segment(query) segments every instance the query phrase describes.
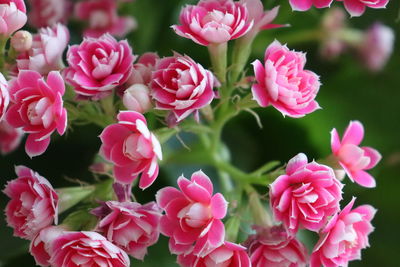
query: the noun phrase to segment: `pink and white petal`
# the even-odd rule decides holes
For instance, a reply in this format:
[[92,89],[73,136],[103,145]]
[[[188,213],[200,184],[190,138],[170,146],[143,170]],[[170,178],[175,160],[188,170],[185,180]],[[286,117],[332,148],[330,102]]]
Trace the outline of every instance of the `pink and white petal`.
[[158,176],[159,171],[159,167],[157,163],[157,162],[153,163],[149,166],[149,167],[144,170],[141,176],[139,184],[139,187],[144,190],[145,189],[152,185],[155,180]]
[[210,230],[208,231],[207,238],[209,242],[210,245],[214,247],[217,247],[223,244],[225,237],[225,229],[224,225],[221,220],[214,219],[211,226]]
[[158,205],[162,208],[165,208],[169,203],[172,199],[180,198],[184,198],[184,195],[177,189],[173,187],[166,187],[159,190],[156,195],[156,201]]
[[119,122],[124,121],[134,123],[136,123],[136,120],[140,120],[144,122],[146,125],[146,120],[144,116],[141,113],[133,111],[122,111],[118,114],[117,118]]
[[323,8],[330,7],[331,3],[332,5],[333,0],[314,0],[313,3],[316,8]]
[[40,155],[44,153],[49,145],[50,141],[50,137],[44,139],[40,141],[37,141],[38,137],[37,134],[29,134],[25,144],[25,150],[29,157],[33,158],[32,157]]
[[337,130],[334,128],[331,132],[331,147],[333,154],[337,154],[341,146],[341,144],[339,136]]
[[223,195],[219,193],[218,193],[214,195],[211,200],[211,210],[212,216],[216,219],[222,219],[226,216],[228,203],[225,199]]
[[306,11],[310,9],[313,3],[313,1],[311,0],[289,0],[289,2],[291,6],[294,11]]
[[196,183],[200,185],[204,188],[212,195],[213,191],[213,185],[210,179],[205,173],[200,170],[192,174],[191,179],[191,181]]
[[180,182],[185,180],[181,180],[178,180],[178,184],[184,194],[190,199],[194,202],[198,202],[207,204],[209,203],[211,199],[211,195],[205,188],[198,184],[194,182],[191,182],[188,184]]
[[123,125],[119,124],[113,124],[108,126],[107,126],[100,135],[100,138],[103,144],[106,144],[112,146],[116,143],[121,141],[122,140],[123,140],[132,133],[131,130]]
[[62,95],[64,95],[65,91],[65,84],[63,79],[61,75],[58,71],[52,71],[48,74],[47,79],[47,84],[48,84],[50,88],[52,88],[54,92],[58,92]]
[[67,126],[67,113],[66,109],[63,109],[60,117],[57,121],[57,132],[61,135],[63,135],[65,133]]
[[362,205],[352,210],[352,212],[356,212],[362,215],[363,215],[363,220],[371,221],[374,217],[377,211],[373,206],[369,205]]
[[303,153],[300,153],[298,154],[290,160],[289,161],[286,168],[286,173],[289,175],[293,174],[297,170],[302,167],[306,165],[308,162],[307,156]]
[[370,147],[362,147],[362,148],[364,151],[364,155],[370,158],[370,163],[364,168],[367,170],[368,170],[376,166],[378,162],[382,159],[382,156],[377,150]]
[[344,0],[344,5],[346,9],[350,14],[352,17],[356,17],[360,16],[364,13],[366,8],[365,5],[358,0]]
[[20,106],[18,105],[11,105],[8,110],[5,118],[10,125],[15,128],[19,128],[25,125],[26,124],[21,117],[20,113],[19,112]]
[[351,121],[345,131],[342,141],[342,145],[349,144],[359,145],[363,139],[364,135],[364,129],[362,124],[358,121]]
[[116,166],[115,164],[114,169],[114,174],[116,181],[117,181],[124,184],[130,184],[137,178],[138,174],[137,172],[136,174],[136,166]]
[[376,187],[376,182],[374,178],[368,173],[362,170],[358,171],[353,173],[353,177],[354,181],[360,185],[368,188],[372,188]]

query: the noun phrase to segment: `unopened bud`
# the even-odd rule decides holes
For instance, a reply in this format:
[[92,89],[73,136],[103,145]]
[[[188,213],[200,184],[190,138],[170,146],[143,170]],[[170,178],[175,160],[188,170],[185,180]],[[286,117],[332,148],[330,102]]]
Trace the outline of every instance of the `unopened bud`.
[[131,86],[124,92],[123,99],[123,103],[125,107],[129,110],[136,111],[140,113],[144,113],[151,109],[152,107],[149,88],[146,86],[142,84],[135,84]]
[[24,52],[29,50],[32,46],[32,35],[30,32],[22,30],[18,31],[12,36],[11,41],[11,46],[18,52]]

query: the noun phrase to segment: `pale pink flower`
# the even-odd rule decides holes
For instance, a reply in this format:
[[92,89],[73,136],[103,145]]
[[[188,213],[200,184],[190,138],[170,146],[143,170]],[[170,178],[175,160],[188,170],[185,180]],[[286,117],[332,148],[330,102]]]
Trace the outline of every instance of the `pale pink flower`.
[[120,111],[117,117],[118,123],[107,126],[103,131],[100,136],[102,143],[100,150],[101,155],[106,159],[114,163],[114,175],[117,182],[129,184],[141,174],[139,185],[140,188],[144,189],[150,186],[158,176],[159,168],[157,160],[162,158],[161,146],[154,134],[149,131],[146,120],[142,114],[134,111]]
[[198,44],[206,46],[210,44],[216,44],[228,42],[230,40],[238,38],[247,33],[253,27],[253,21],[249,17],[246,5],[240,2],[229,0],[202,0],[196,5],[188,5],[182,9],[179,19],[180,25],[173,25],[172,27],[179,36],[191,39]]
[[256,82],[252,87],[252,93],[254,98],[260,106],[265,107],[272,105],[284,115],[296,118],[302,117],[320,108],[317,102],[314,100],[319,90],[320,85],[319,78],[314,72],[304,69],[306,58],[304,53],[289,50],[286,46],[281,45],[278,41],[275,41],[265,50],[264,65],[258,60],[254,61],[253,65],[256,78]]
[[63,228],[55,226],[50,226],[41,230],[32,240],[30,244],[29,252],[34,258],[37,265],[45,267],[50,265],[49,261],[51,256],[50,255],[50,247],[53,240],[54,240],[65,231]]
[[150,86],[153,99],[155,100],[156,108],[159,109],[172,111],[175,116],[177,122],[181,121],[191,114],[211,103],[214,97],[213,87],[216,81],[213,75],[210,71],[206,70],[199,64],[189,57],[176,54],[171,57],[164,57],[158,61],[152,76],[152,81]]
[[65,132],[67,124],[67,112],[63,105],[62,97],[65,91],[65,84],[59,72],[53,71],[48,74],[46,82],[38,72],[27,70],[21,70],[17,77],[10,81],[9,91],[12,104],[9,108],[6,114],[7,121],[11,126],[16,128],[21,127],[23,131],[29,134],[25,146],[26,153],[31,157],[40,155],[45,152],[50,142],[50,136],[56,130],[62,136]]
[[184,254],[193,253],[193,255],[202,257],[210,251],[222,245],[224,241],[225,233],[224,225],[221,220],[225,217],[227,210],[227,203],[222,194],[218,193],[213,195],[213,185],[209,177],[201,171],[193,173],[190,181],[182,176],[178,178],[178,185],[180,190],[173,187],[166,187],[158,191],[156,195],[157,203],[166,213],[161,219],[160,225],[162,234],[166,236],[170,237],[169,246],[171,253],[178,254]]
[[329,7],[334,0],[289,0],[289,2],[293,10],[298,11],[305,11],[309,10],[312,6],[315,6],[317,8],[324,8]]
[[72,8],[72,4],[71,0],[28,0],[28,2],[30,9],[28,16],[29,24],[37,28],[53,26],[53,25],[58,23],[67,24],[69,15],[71,14]]
[[64,66],[62,59],[63,53],[67,46],[70,38],[68,28],[61,24],[56,24],[51,27],[41,28],[37,34],[34,34],[33,38],[32,47],[25,53],[21,53],[17,58],[17,67],[18,71],[23,70],[31,70],[36,71],[43,75],[47,75],[50,71],[61,70]]
[[309,163],[305,154],[300,153],[289,161],[286,168],[286,174],[279,176],[270,186],[270,202],[273,213],[276,220],[281,221],[292,237],[300,227],[313,231],[318,231],[324,226],[328,219],[328,217],[333,215],[340,209],[339,202],[342,198],[342,189],[343,185],[336,179],[333,171],[330,167],[313,162]]
[[131,16],[123,17],[119,17],[117,13],[117,2],[114,0],[89,0],[85,1],[81,1],[75,5],[75,16],[79,19],[88,22],[88,28],[84,32],[84,36],[89,37],[99,37],[104,34],[108,33],[114,36],[122,38],[123,37],[136,27],[136,22]]
[[322,18],[321,27],[323,31],[323,36],[322,43],[320,49],[320,54],[325,58],[329,60],[333,59],[337,57],[345,50],[347,45],[341,36],[346,28],[347,16],[346,12],[340,8],[332,8],[326,12]]
[[103,236],[94,232],[87,232],[83,231],[81,232],[66,232],[60,235],[52,242],[49,255],[51,255],[50,262],[52,267],[86,266],[118,267],[130,267],[130,261],[128,255],[121,249],[110,242]]
[[318,242],[315,246],[312,253],[310,267],[331,266],[348,266],[349,261],[361,259],[361,250],[365,248],[369,247],[368,235],[373,232],[374,228],[371,223],[376,211],[371,205],[363,205],[351,210],[355,201],[354,197],[351,202],[339,213],[334,216],[320,233],[320,238]]
[[109,95],[114,88],[125,83],[130,76],[132,71],[132,65],[135,58],[132,53],[132,49],[126,40],[118,41],[109,34],[106,34],[98,38],[85,38],[80,45],[74,45],[70,47],[67,53],[67,58],[69,66],[64,72],[67,82],[71,84],[78,95],[95,99],[99,99]]
[[339,1],[343,1],[346,9],[349,12],[351,16],[355,17],[360,16],[365,12],[366,7],[375,8],[386,8],[387,3],[388,4],[389,0],[337,0]]
[[123,99],[123,103],[125,107],[129,110],[138,112],[143,114],[149,110],[153,107],[152,100],[151,102],[150,90],[146,85],[142,84],[135,84],[127,88],[124,92]]
[[4,155],[13,151],[18,147],[21,141],[24,134],[21,128],[15,128],[9,125],[6,120],[2,120],[1,122],[0,120],[0,153]]
[[13,49],[18,52],[25,52],[31,49],[33,40],[32,34],[30,32],[22,30],[19,30],[13,35],[10,42]]
[[246,241],[252,265],[255,267],[262,267],[266,266],[271,267],[278,267],[282,266],[295,267],[305,267],[308,262],[307,248],[302,243],[295,238],[288,236],[286,230],[281,226],[274,226],[272,227],[255,227],[257,232],[256,234],[249,237],[248,241]]
[[104,234],[110,242],[118,246],[134,258],[142,260],[147,253],[147,248],[157,242],[159,237],[159,224],[161,216],[161,212],[156,203],[151,202],[144,205],[134,202],[127,202],[107,201],[100,207],[92,211],[93,213],[101,218],[97,226],[97,230]]
[[355,182],[365,187],[375,187],[376,185],[375,179],[368,173],[364,170],[368,170],[376,166],[381,159],[380,153],[376,150],[370,147],[361,147],[359,146],[364,136],[364,128],[360,121],[351,121],[344,133],[342,140],[341,141],[335,127],[331,132],[331,146],[333,154],[341,166],[349,177],[351,181]]
[[10,100],[10,98],[8,90],[8,83],[4,77],[2,73],[0,73],[0,121],[2,121],[3,117],[5,114],[9,104]]
[[251,265],[249,257],[246,252],[246,248],[240,245],[226,241],[222,245],[214,249],[205,255],[201,257],[195,256],[194,254],[190,254],[186,255],[182,254],[178,256],[178,264],[183,267],[246,267],[250,267]]
[[23,0],[2,0],[0,3],[0,35],[8,37],[13,33],[24,26],[27,20],[26,9],[25,4]]
[[8,182],[3,192],[12,199],[8,203],[5,209],[7,224],[14,229],[14,235],[23,238],[31,240],[39,231],[49,226],[54,222],[57,223],[57,218],[58,196],[48,180],[41,176],[39,174],[24,166],[17,166],[15,170],[18,177],[15,179]]
[[127,82],[128,85],[140,84],[149,85],[151,81],[152,71],[154,71],[155,66],[157,61],[159,58],[158,54],[149,52],[143,54],[139,57],[138,62],[133,65],[133,69],[132,73]]

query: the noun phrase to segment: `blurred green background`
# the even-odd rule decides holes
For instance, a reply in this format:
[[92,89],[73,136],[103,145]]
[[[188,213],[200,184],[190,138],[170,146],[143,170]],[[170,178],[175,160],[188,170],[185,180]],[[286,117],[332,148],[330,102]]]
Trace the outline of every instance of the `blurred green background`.
[[[377,208],[378,212],[373,222],[376,230],[370,237],[371,248],[363,251],[363,260],[351,262],[350,266],[399,266],[397,257],[400,250],[399,216],[400,208],[399,180],[400,166],[400,48],[396,39],[395,51],[383,72],[373,74],[368,72],[359,64],[354,55],[346,54],[334,62],[329,62],[319,57],[317,43],[287,44],[291,48],[307,52],[307,67],[321,76],[322,86],[317,99],[323,109],[301,119],[283,118],[274,108],[258,109],[264,127],[259,129],[256,122],[250,114],[242,114],[229,123],[224,132],[224,139],[230,150],[234,164],[244,170],[251,170],[270,160],[278,160],[285,162],[299,152],[305,152],[311,160],[327,156],[330,152],[330,130],[335,126],[341,134],[350,120],[359,120],[365,125],[366,133],[363,144],[377,148],[383,155],[383,160],[372,172],[377,181],[377,187],[373,189],[365,189],[353,184],[346,179],[345,198],[342,205],[348,202],[352,196],[356,196],[358,205],[368,203]],[[0,157],[1,183],[3,188],[7,180],[15,178],[13,166],[23,164],[35,170],[50,180],[54,187],[69,186],[75,185],[65,177],[92,182],[93,178],[87,169],[100,146],[98,136],[102,129],[91,125],[77,128],[61,138],[55,137],[45,155],[30,160],[23,151],[23,146],[10,155]],[[187,54],[205,66],[210,66],[206,49],[176,35],[169,26],[177,22],[178,15],[182,6],[197,1],[159,0],[137,0],[124,8],[122,13],[134,15],[139,24],[139,29],[127,36],[136,54],[155,50],[162,56],[171,55],[171,50]],[[275,1],[265,0],[266,8],[281,4],[281,11],[276,22],[283,23],[290,23],[293,27],[263,32],[256,40],[252,59],[263,57],[263,51],[273,39],[277,39],[288,34],[317,27],[325,10],[314,9],[304,13],[292,12],[286,0]],[[34,266],[34,261],[28,253],[28,243],[12,236],[11,228],[7,228],[2,215],[0,231],[0,266]],[[380,21],[394,29],[398,37],[400,32],[399,15],[400,1],[391,0],[386,10],[377,10],[369,9],[361,18],[352,18],[349,23],[356,28],[365,29],[376,21]],[[171,166],[161,170],[160,177],[150,189],[137,194],[140,201],[151,201],[157,189],[172,182],[183,172],[187,177],[200,166]],[[169,254],[165,237],[160,242],[151,248],[144,262],[132,261],[132,266],[176,266],[174,257]],[[1,193],[1,210],[6,204],[7,198]],[[73,35],[72,42],[78,42],[79,38]],[[340,2],[335,6],[343,6]],[[249,74],[253,73],[249,66]]]

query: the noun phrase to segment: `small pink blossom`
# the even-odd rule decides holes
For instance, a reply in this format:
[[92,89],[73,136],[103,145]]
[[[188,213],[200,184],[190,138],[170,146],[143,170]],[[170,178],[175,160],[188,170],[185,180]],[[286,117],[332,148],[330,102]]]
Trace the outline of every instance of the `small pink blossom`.
[[14,235],[23,238],[30,240],[41,230],[56,222],[57,224],[57,216],[58,196],[48,180],[41,176],[39,174],[24,166],[17,166],[15,170],[18,177],[12,181],[8,182],[3,192],[12,199],[8,203],[5,209],[7,224],[14,229]]
[[308,260],[307,249],[302,243],[295,238],[288,236],[286,230],[281,226],[267,227],[269,228],[261,227],[256,227],[257,234],[250,236],[247,242],[246,241],[248,247],[252,266],[257,267],[264,267],[262,266],[275,267],[285,266],[292,267],[303,267],[307,266]]
[[192,253],[193,255],[202,257],[210,251],[222,245],[224,241],[225,233],[224,225],[221,220],[225,217],[227,210],[227,203],[222,194],[218,193],[213,196],[213,185],[209,177],[205,175],[201,170],[192,174],[191,181],[182,176],[178,178],[178,185],[181,190],[171,187],[166,187],[158,191],[156,197],[158,205],[164,210],[166,214],[162,216],[160,225],[162,234],[166,236],[170,237],[169,246],[171,252],[178,255]]
[[351,16],[356,17],[361,16],[365,11],[366,7],[375,8],[386,8],[387,3],[388,4],[389,0],[337,0],[339,1],[343,1],[346,9],[350,14]]
[[202,257],[195,256],[194,254],[190,254],[186,255],[182,254],[178,256],[178,264],[183,267],[215,267],[219,266],[224,267],[250,267],[251,265],[249,257],[246,252],[246,248],[240,245],[233,243],[225,241],[222,245],[216,248],[211,251],[206,255]]
[[149,52],[143,54],[139,57],[138,62],[133,65],[133,70],[131,75],[127,82],[128,85],[140,84],[149,85],[151,81],[152,71],[154,71],[155,66],[157,61],[159,58],[158,54]]
[[23,131],[29,134],[25,146],[26,153],[31,157],[40,155],[45,152],[50,142],[50,136],[56,130],[61,136],[65,133],[67,122],[67,112],[63,105],[62,97],[65,91],[65,84],[59,72],[53,71],[48,74],[46,82],[38,72],[27,70],[21,70],[17,77],[10,81],[9,91],[12,103],[6,114],[6,118],[8,123],[14,128],[22,127]]
[[331,145],[332,151],[338,162],[352,181],[357,183],[365,187],[375,187],[376,185],[375,179],[368,173],[364,170],[368,170],[376,166],[381,159],[380,153],[376,150],[370,147],[361,147],[359,146],[364,136],[364,129],[362,124],[358,121],[351,121],[344,133],[342,140],[341,141],[335,127],[331,132]]
[[103,98],[111,93],[114,88],[125,83],[130,76],[132,71],[132,67],[135,57],[133,56],[131,48],[126,40],[118,41],[109,34],[106,34],[98,38],[85,38],[80,45],[74,45],[70,47],[67,53],[67,59],[70,66],[63,71],[67,81],[73,86],[76,93],[83,97],[89,97],[95,99]]
[[25,4],[23,0],[0,0],[0,35],[8,37],[13,33],[21,28],[25,25],[27,20],[26,9]]
[[273,213],[276,220],[282,221],[291,236],[295,235],[299,228],[304,228],[313,231],[317,231],[321,229],[327,221],[329,216],[334,215],[339,209],[339,202],[342,198],[342,189],[343,185],[336,179],[333,171],[330,167],[313,162],[309,163],[305,154],[300,153],[289,161],[286,168],[286,174],[279,176],[270,186],[270,202]]
[[142,114],[134,111],[122,111],[117,115],[118,123],[107,126],[103,131],[100,136],[102,143],[100,150],[101,155],[106,159],[114,163],[114,175],[117,182],[129,184],[141,174],[139,185],[140,188],[144,189],[150,186],[158,176],[159,168],[157,160],[162,158],[161,146],[154,134],[149,131],[146,120]]
[[13,49],[18,52],[25,52],[31,49],[33,40],[32,35],[30,32],[22,30],[19,30],[13,35],[10,42]]
[[49,259],[50,261],[50,248],[52,241],[56,239],[60,235],[64,232],[64,228],[53,226],[49,226],[49,227],[42,229],[35,237],[30,244],[30,250],[29,248],[30,253],[34,258],[37,265],[45,267],[50,266]]
[[238,38],[247,33],[253,27],[253,21],[249,19],[248,11],[246,5],[240,2],[229,0],[202,0],[196,5],[188,5],[182,9],[179,19],[180,25],[173,25],[172,27],[178,35],[188,38],[201,45],[207,46],[210,44],[215,44],[224,43],[230,40]]
[[347,43],[342,39],[343,30],[346,30],[347,18],[347,14],[343,9],[339,8],[331,8],[330,10],[326,11],[322,19],[321,26],[322,31],[323,29],[323,35],[322,44],[320,48],[320,53],[325,59],[331,60],[337,57],[346,49]]
[[96,216],[98,212],[101,218],[96,229],[101,232],[106,236],[108,240],[121,248],[134,258],[142,260],[147,253],[147,248],[157,242],[159,237],[159,224],[161,216],[161,212],[156,203],[152,202],[144,205],[134,202],[128,202],[106,201],[101,207],[94,210],[93,212]]
[[296,118],[302,117],[320,108],[317,102],[314,100],[319,90],[320,85],[319,78],[314,72],[304,69],[306,58],[304,53],[289,50],[286,46],[281,45],[278,41],[275,41],[265,50],[264,65],[258,60],[252,62],[257,82],[252,87],[252,92],[254,98],[260,106],[265,107],[272,105],[284,115]]
[[71,0],[28,0],[28,2],[30,9],[28,16],[29,24],[37,28],[53,26],[53,25],[58,23],[67,24],[68,20],[72,10],[72,4]]
[[135,84],[127,88],[124,92],[123,99],[123,103],[125,107],[129,110],[138,112],[143,114],[149,110],[153,107],[152,100],[151,102],[150,90],[146,85],[142,84]]
[[116,37],[123,37],[136,27],[136,22],[131,16],[123,17],[119,17],[117,13],[117,1],[113,0],[89,0],[85,1],[81,1],[75,5],[75,15],[78,19],[89,22],[88,28],[84,32],[84,36],[97,38],[106,33],[108,33]]
[[289,2],[293,10],[298,11],[305,11],[309,10],[312,6],[315,6],[317,8],[323,8],[330,7],[331,3],[335,0],[289,0]]
[[177,122],[181,121],[191,114],[211,103],[214,97],[213,86],[216,81],[213,75],[210,71],[206,70],[199,64],[189,57],[176,54],[171,57],[164,57],[158,61],[152,76],[152,81],[150,86],[152,96],[155,101],[157,109],[168,110],[172,111]]
[[2,121],[3,117],[5,114],[9,104],[10,100],[10,98],[8,90],[8,84],[2,73],[0,73],[0,121]]
[[103,236],[94,232],[65,232],[57,237],[52,243],[50,249],[50,256],[51,254],[50,262],[52,267],[84,266],[120,267],[130,267],[130,261],[128,255],[121,249],[110,242]]
[[331,266],[348,266],[349,261],[361,259],[361,250],[365,248],[369,247],[368,235],[373,232],[374,228],[371,223],[376,211],[371,205],[363,205],[351,210],[355,201],[354,197],[351,202],[339,213],[334,216],[320,233],[320,238],[318,242],[315,246],[312,253],[310,267]]
[[21,141],[24,134],[21,128],[15,128],[9,125],[6,120],[2,120],[1,122],[0,120],[0,153],[4,155],[13,151],[18,147]]

